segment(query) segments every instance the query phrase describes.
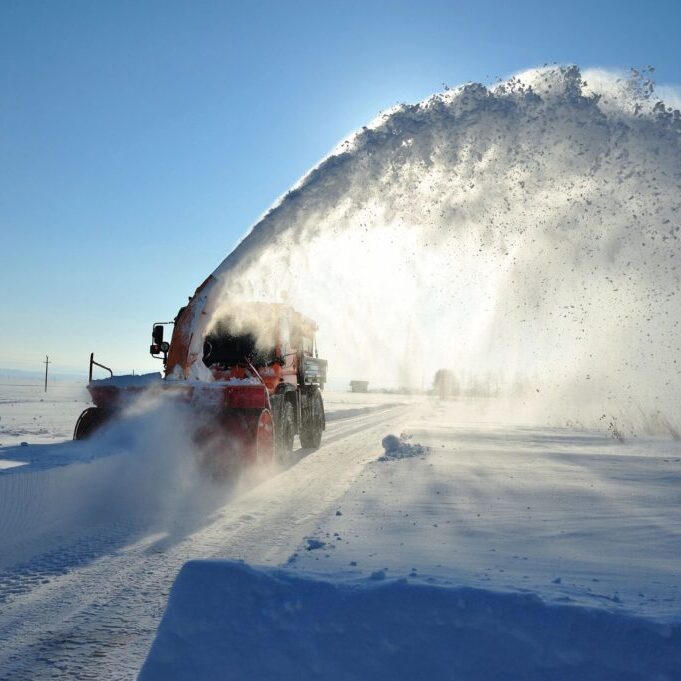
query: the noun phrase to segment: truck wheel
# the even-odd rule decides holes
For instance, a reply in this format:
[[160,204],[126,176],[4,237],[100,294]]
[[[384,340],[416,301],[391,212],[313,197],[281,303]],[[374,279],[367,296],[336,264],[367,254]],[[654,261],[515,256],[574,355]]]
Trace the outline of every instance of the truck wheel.
[[284,460],[293,452],[293,444],[295,432],[295,420],[294,407],[290,401],[285,401],[282,407],[281,419],[276,430],[276,443],[277,457]]
[[254,431],[253,436],[254,440],[251,458],[251,462],[260,465],[267,465],[272,463],[274,457],[273,428],[273,421],[272,416],[269,410],[263,409],[254,421]]
[[322,433],[324,426],[324,412],[323,401],[319,390],[314,390],[305,401],[302,416],[302,426],[300,430],[300,441],[303,448],[318,449],[321,443]]
[[274,453],[272,419],[270,411],[264,408],[263,410],[233,410],[223,416],[219,421],[207,422],[194,433],[194,440],[199,446],[199,457],[200,467],[218,481],[234,478],[245,467],[253,465],[267,465],[272,462]]
[[80,440],[88,438],[108,420],[109,414],[101,408],[95,407],[89,407],[83,411],[79,417],[75,426],[73,440]]

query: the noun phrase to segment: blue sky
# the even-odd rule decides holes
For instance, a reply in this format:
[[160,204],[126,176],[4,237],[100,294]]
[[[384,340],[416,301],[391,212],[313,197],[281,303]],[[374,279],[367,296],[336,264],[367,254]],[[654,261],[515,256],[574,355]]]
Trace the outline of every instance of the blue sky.
[[147,354],[151,322],[169,318],[269,206],[342,138],[397,102],[415,102],[442,88],[473,80],[488,83],[522,69],[554,62],[617,68],[654,64],[658,83],[681,84],[681,3],[581,2],[413,2],[351,1],[281,2],[156,1],[1,0],[0,15],[0,367],[37,369],[48,352],[57,370],[84,369],[91,349],[119,372],[160,368]]

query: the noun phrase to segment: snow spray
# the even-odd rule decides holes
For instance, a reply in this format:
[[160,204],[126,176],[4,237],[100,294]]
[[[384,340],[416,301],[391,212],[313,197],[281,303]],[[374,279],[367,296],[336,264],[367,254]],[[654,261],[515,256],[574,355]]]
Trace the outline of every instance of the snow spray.
[[257,224],[214,273],[212,310],[225,300],[286,301],[320,323],[319,342],[336,382],[358,377],[383,386],[429,387],[438,368],[451,369],[463,394],[508,395],[553,405],[567,418],[585,411],[594,420],[613,413],[663,420],[680,397],[679,334],[679,276],[681,213],[681,115],[657,98],[649,72],[634,72],[627,77],[568,66],[528,71],[491,87],[470,84],[440,93],[416,105],[399,105],[350,137],[294,186]]

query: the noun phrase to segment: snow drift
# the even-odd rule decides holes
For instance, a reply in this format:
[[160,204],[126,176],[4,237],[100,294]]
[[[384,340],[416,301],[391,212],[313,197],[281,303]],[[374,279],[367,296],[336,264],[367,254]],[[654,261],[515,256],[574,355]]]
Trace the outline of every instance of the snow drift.
[[336,584],[276,571],[256,570],[244,564],[222,561],[195,561],[185,564],[175,583],[158,633],[139,678],[143,681],[163,681],[235,679],[323,679],[327,680],[370,679],[486,680],[508,678],[529,680],[595,681],[675,678],[681,665],[681,629],[677,626],[655,624],[627,616],[571,606],[547,606],[535,595],[495,593],[469,588],[447,588],[402,580]]
[[574,416],[585,402],[594,423],[605,412],[666,429],[664,415],[679,398],[679,232],[681,228],[681,115],[657,100],[647,74],[634,73],[628,80],[600,71],[581,73],[576,67],[536,69],[489,88],[474,83],[436,95],[419,104],[398,106],[341,144],[271,209],[213,274],[219,283],[207,292],[206,313],[196,323],[208,327],[223,300],[285,300],[320,322],[320,343],[338,381],[360,377],[379,385],[429,386],[437,368],[451,367],[464,394],[540,394],[542,401],[560,405],[560,416]]

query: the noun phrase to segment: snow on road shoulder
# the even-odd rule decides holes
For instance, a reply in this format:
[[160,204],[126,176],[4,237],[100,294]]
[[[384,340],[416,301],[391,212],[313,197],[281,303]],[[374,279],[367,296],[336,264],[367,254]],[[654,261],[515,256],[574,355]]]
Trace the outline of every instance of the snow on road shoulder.
[[498,421],[498,413],[487,413],[472,422],[466,403],[433,403],[402,424],[406,435],[387,438],[387,451],[419,447],[420,454],[381,461],[381,436],[375,439],[375,456],[312,532],[303,533],[284,570],[256,569],[242,563],[193,561],[182,568],[141,676],[142,681],[229,678],[292,679],[496,679],[513,669],[513,678],[596,680],[674,678],[681,664],[681,620],[678,559],[681,554],[681,443],[652,439],[623,444],[603,432],[577,431]]
[[556,677],[568,681],[673,678],[681,666],[681,626],[658,625],[633,617],[585,608],[551,605],[530,594],[501,594],[477,589],[443,587],[402,580],[334,583],[279,570],[259,570],[242,563],[223,561],[191,561],[184,566],[172,589],[167,609],[139,679],[145,681],[210,681],[227,678],[269,680],[323,679],[327,681],[353,679],[427,679],[435,681],[463,678],[472,681],[512,677],[530,681]]
[[430,453],[382,462],[380,439],[375,444],[377,460],[368,465],[334,510],[309,536],[324,545],[308,552],[303,545],[288,559],[291,568],[333,579],[356,579],[382,572],[387,576],[505,591],[535,592],[549,602],[569,603],[633,613],[667,621],[681,620],[681,534],[681,442],[653,439],[622,443],[606,434],[512,424],[485,417],[472,424],[459,414],[466,406],[457,403],[435,406],[426,418],[413,417],[405,426],[412,438],[398,442],[427,447]]
[[[117,420],[87,441],[74,442],[69,439],[77,416],[87,404],[83,386],[77,383],[51,387],[46,396],[41,385],[3,386],[0,392],[0,425],[10,423],[15,432],[31,440],[28,446],[4,446],[0,450],[0,569],[23,563],[57,550],[50,562],[57,572],[70,566],[72,561],[62,562],[63,549],[86,538],[85,555],[113,548],[110,543],[97,541],[98,551],[90,550],[90,535],[104,533],[109,526],[117,543],[152,525],[168,526],[186,513],[209,508],[225,499],[229,492],[229,484],[224,489],[201,476],[196,466],[197,454],[189,436],[192,416],[184,413],[180,405],[166,404],[152,395],[142,397]],[[371,418],[379,411],[389,409],[396,401],[394,396],[326,393],[331,421],[327,438],[349,418]],[[30,439],[31,429],[42,413],[52,415],[51,425],[40,438]],[[3,578],[0,574],[0,600],[4,599]],[[69,442],[60,441],[68,429]]]

